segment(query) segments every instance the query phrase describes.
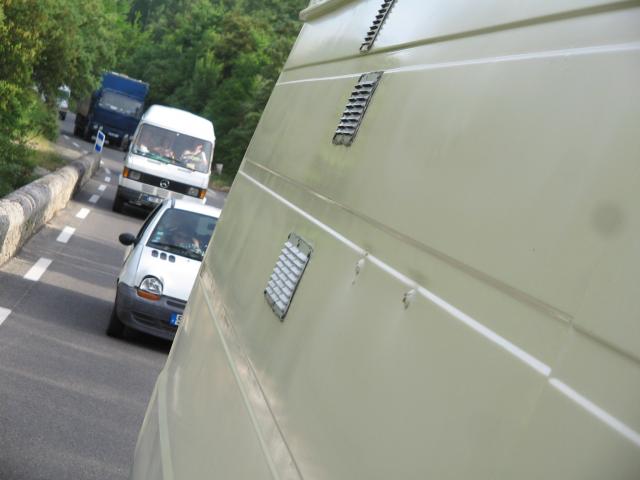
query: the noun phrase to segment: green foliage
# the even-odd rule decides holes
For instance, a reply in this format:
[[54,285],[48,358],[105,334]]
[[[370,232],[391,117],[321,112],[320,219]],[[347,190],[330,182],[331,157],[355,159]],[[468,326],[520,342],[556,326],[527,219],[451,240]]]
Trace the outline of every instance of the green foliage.
[[236,173],[249,142],[299,29],[298,12],[309,4],[306,0],[133,0],[129,18],[137,22],[142,31],[131,55],[120,57],[118,70],[149,82],[151,88],[149,102],[175,106],[203,116],[213,121],[217,138],[215,161],[224,164],[225,173]]
[[31,174],[35,164],[32,151],[23,144],[11,142],[5,137],[0,136],[0,173],[0,197],[4,196],[12,191],[17,187],[25,183],[31,178]]
[[115,61],[118,45],[123,43],[124,32],[136,27],[125,21],[130,7],[129,0],[0,0],[0,193],[5,194],[6,190],[20,186],[31,178],[32,156],[25,144],[32,136],[43,135],[50,139],[57,138],[56,103],[58,87],[63,84],[69,85],[75,95],[86,95],[95,85],[102,70],[111,67]]
[[25,145],[29,138],[40,134],[52,139],[57,135],[56,100],[58,87],[64,83],[72,89],[72,103],[88,95],[97,85],[102,72],[112,69],[149,82],[151,87],[149,102],[176,106],[211,119],[217,131],[216,161],[224,164],[225,175],[235,174],[299,28],[298,12],[307,5],[308,0],[0,0],[0,193],[25,182],[30,176],[31,158]]

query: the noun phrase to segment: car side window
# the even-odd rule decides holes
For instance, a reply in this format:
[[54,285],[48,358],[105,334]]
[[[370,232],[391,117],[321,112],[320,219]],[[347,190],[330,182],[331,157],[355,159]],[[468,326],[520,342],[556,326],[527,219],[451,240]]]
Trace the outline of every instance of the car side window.
[[160,210],[163,204],[161,203],[153,209],[147,217],[145,221],[139,231],[136,237],[136,243],[139,242],[147,228],[152,221]]

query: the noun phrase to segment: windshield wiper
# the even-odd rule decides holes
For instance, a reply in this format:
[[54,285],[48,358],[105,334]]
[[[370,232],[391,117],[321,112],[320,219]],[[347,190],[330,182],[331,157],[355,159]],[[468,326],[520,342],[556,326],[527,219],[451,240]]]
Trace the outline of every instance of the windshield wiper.
[[[158,248],[165,249],[171,252],[191,258],[199,260],[203,257],[196,252],[188,248],[177,245],[169,244],[167,243],[150,241],[148,244],[150,246],[154,246]],[[177,252],[173,252],[173,250],[177,250]]]

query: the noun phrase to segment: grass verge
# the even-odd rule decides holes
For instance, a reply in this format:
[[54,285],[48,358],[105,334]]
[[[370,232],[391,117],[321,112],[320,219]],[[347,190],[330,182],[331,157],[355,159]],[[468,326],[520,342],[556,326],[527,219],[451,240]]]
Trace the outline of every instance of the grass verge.
[[225,192],[229,191],[235,177],[236,176],[227,173],[223,171],[222,175],[218,175],[212,174],[210,181],[210,186],[212,189],[221,191]]
[[32,151],[32,157],[36,167],[40,167],[48,170],[53,171],[67,164],[67,159],[55,150],[55,144],[47,140],[43,137],[37,137],[29,142],[29,146]]

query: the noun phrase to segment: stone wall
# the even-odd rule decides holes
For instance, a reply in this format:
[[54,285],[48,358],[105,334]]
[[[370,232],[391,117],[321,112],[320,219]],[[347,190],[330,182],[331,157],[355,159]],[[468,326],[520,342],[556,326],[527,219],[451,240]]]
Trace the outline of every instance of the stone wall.
[[99,167],[100,161],[96,155],[87,155],[72,162],[68,165],[56,171],[34,181],[0,199],[0,266],[15,254],[34,233],[51,219],[60,209],[64,208],[72,197],[96,171]]

